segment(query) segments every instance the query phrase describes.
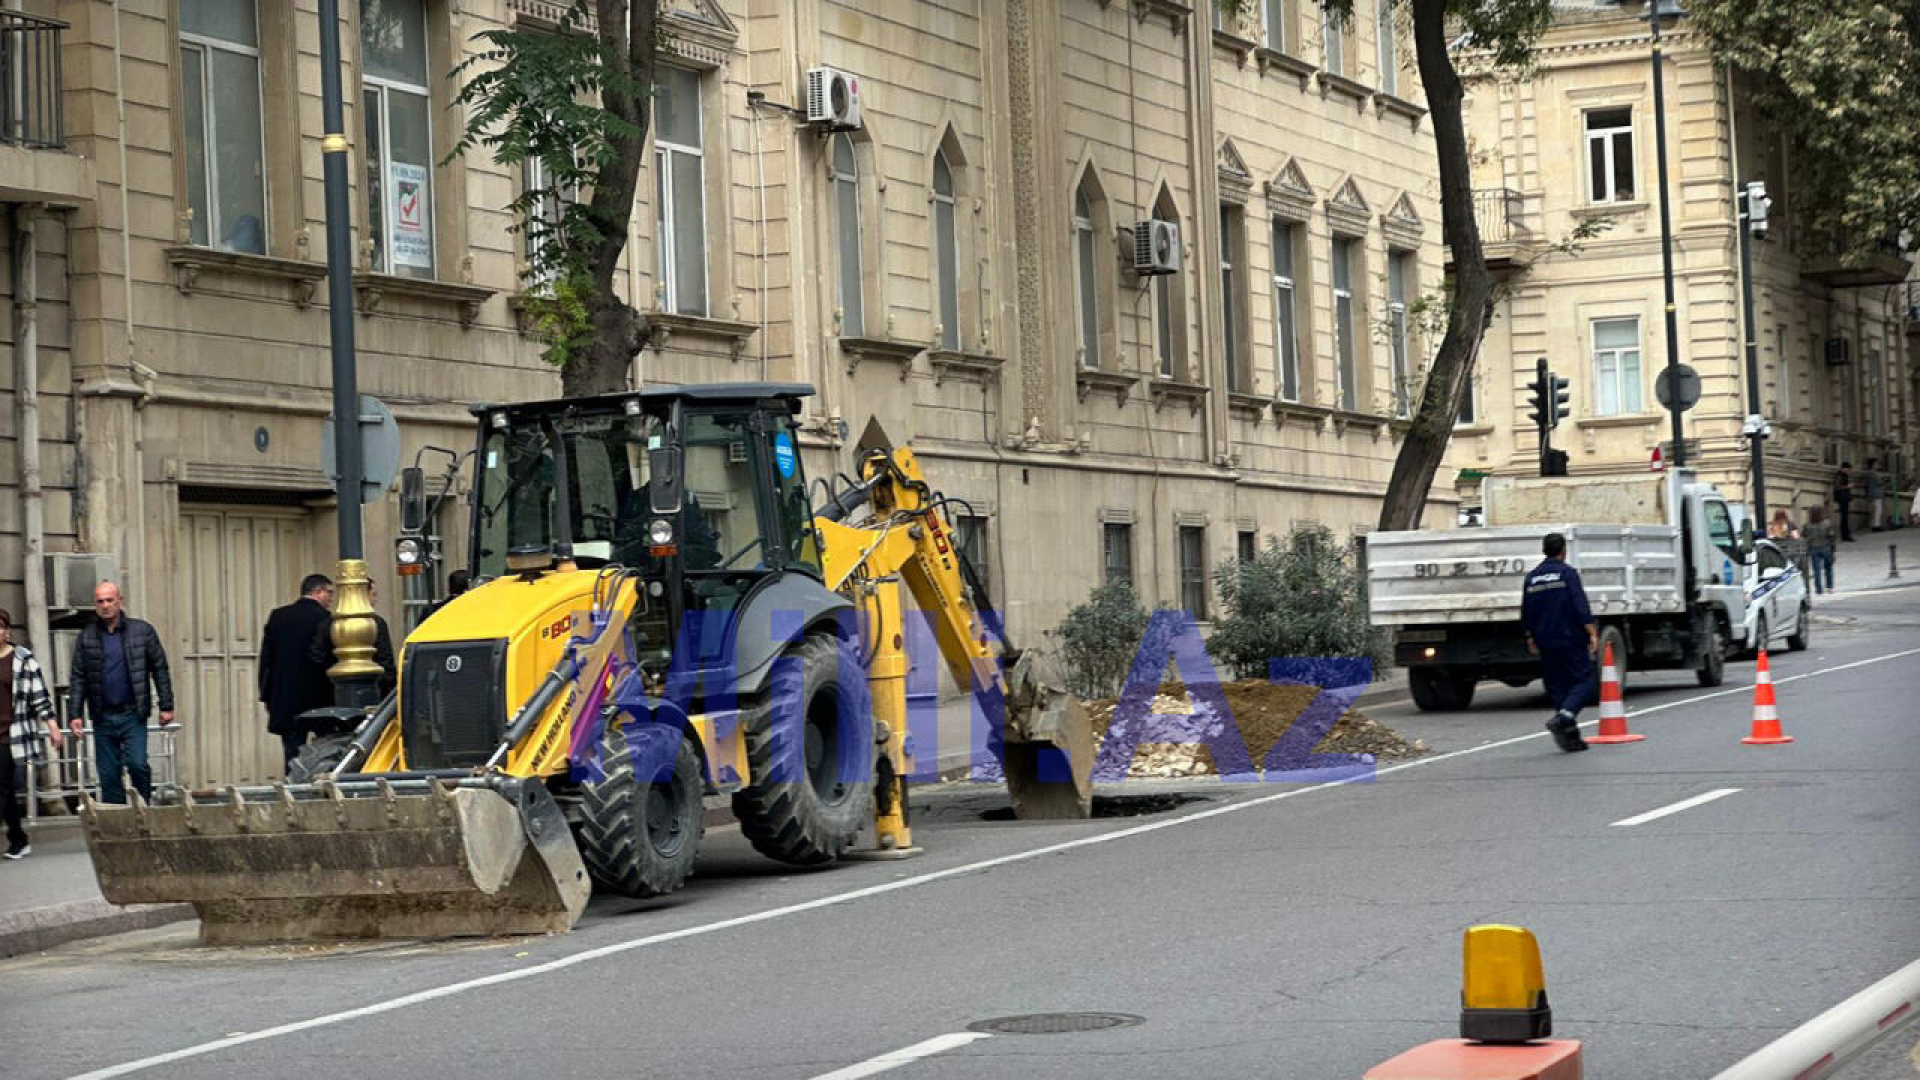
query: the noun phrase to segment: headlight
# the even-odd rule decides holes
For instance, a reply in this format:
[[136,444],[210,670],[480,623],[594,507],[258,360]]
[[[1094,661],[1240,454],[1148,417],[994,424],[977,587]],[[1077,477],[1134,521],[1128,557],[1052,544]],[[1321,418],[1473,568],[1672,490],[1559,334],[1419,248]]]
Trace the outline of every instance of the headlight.
[[414,538],[403,538],[396,544],[396,561],[400,566],[416,565],[422,560],[422,548],[420,542]]
[[649,539],[653,545],[667,545],[672,543],[674,539],[672,523],[663,518],[654,520],[649,527]]

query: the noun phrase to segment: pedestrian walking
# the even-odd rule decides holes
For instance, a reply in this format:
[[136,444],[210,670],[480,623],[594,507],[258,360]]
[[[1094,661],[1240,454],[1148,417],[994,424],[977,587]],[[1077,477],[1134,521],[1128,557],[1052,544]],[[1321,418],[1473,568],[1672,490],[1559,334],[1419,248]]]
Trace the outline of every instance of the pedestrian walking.
[[1868,516],[1868,524],[1870,531],[1877,532],[1883,531],[1884,506],[1886,497],[1886,486],[1885,477],[1880,468],[1878,459],[1869,459],[1866,464],[1864,479]]
[[1598,645],[1598,632],[1578,572],[1564,561],[1565,537],[1556,532],[1544,537],[1542,548],[1545,559],[1525,579],[1522,602],[1522,620],[1526,630],[1528,649],[1541,658],[1546,687],[1556,711],[1545,725],[1560,748],[1568,753],[1588,749],[1577,725],[1577,716],[1593,689],[1595,674],[1593,655]]
[[1826,520],[1824,507],[1816,506],[1809,511],[1808,523],[1803,531],[1816,594],[1833,590],[1833,574],[1835,557],[1834,532],[1833,525]]
[[1853,496],[1852,489],[1853,481],[1850,462],[1844,462],[1834,479],[1833,496],[1838,509],[1838,528],[1840,542],[1850,542],[1854,540],[1851,529],[1850,513]]
[[92,719],[102,802],[126,803],[123,768],[142,797],[151,800],[152,784],[148,754],[146,721],[157,700],[161,726],[174,723],[174,697],[167,660],[157,632],[148,622],[125,615],[123,593],[114,581],[102,581],[94,592],[95,621],[83,628],[74,647],[69,694],[70,726],[78,736],[84,719]]
[[63,744],[56,713],[38,662],[30,650],[12,643],[11,613],[0,608],[0,808],[4,813],[7,847],[3,857],[14,861],[31,854],[31,844],[23,826],[26,771],[46,758],[41,748],[42,732],[57,751]]
[[289,767],[309,735],[302,713],[332,704],[332,687],[324,666],[314,659],[310,647],[317,633],[329,623],[334,591],[332,580],[318,573],[309,575],[301,582],[299,599],[270,612],[263,631],[258,662],[259,700],[267,706],[269,732],[281,738],[285,760]]
[[1798,536],[1798,531],[1788,514],[1787,510],[1783,508],[1777,510],[1768,524],[1766,532],[1767,536],[1772,539],[1790,539]]
[[[397,670],[388,623],[375,611],[372,616],[376,625],[376,639],[372,659],[382,670],[378,685],[381,696],[391,692],[397,684]],[[310,644],[310,658],[324,670],[332,667],[336,661],[330,630],[331,619],[320,625]],[[374,584],[369,580],[368,597],[370,606],[378,599]],[[334,703],[330,695],[327,703]]]

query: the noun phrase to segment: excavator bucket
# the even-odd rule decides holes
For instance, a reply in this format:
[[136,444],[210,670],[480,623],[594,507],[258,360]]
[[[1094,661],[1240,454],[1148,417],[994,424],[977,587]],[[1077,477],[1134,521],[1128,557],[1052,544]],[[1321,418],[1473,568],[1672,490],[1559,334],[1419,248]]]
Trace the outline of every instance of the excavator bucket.
[[346,938],[421,938],[565,932],[576,922],[591,892],[588,876],[557,803],[538,780],[461,781],[346,777],[307,785],[228,790],[218,802],[197,801],[187,792],[177,804],[114,806],[87,801],[82,819],[102,894],[113,903],[188,902],[199,912],[203,944],[240,944]]
[[1088,818],[1091,814],[1094,747],[1090,719],[1082,702],[1067,691],[1055,665],[1029,650],[1019,653],[1009,668],[1004,759],[1004,773],[1016,817],[1024,820]]

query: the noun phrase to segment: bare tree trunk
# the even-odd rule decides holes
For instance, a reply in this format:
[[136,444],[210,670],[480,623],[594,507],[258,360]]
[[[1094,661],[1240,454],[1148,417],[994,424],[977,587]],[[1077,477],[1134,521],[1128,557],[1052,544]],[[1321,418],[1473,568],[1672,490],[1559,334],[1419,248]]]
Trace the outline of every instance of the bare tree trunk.
[[1444,337],[1426,380],[1420,404],[1395,463],[1378,523],[1380,530],[1417,529],[1430,489],[1446,451],[1492,309],[1493,288],[1473,210],[1471,170],[1462,114],[1463,87],[1449,55],[1445,21],[1446,0],[1413,0],[1412,6],[1417,59],[1434,128],[1441,189],[1443,233],[1451,248],[1453,263],[1448,321]]
[[657,44],[659,0],[594,0],[598,35],[606,65],[625,70],[626,80],[612,80],[602,93],[602,107],[632,126],[630,134],[616,141],[614,152],[596,176],[589,211],[598,235],[588,258],[593,290],[587,302],[594,337],[585,350],[574,356],[562,371],[563,393],[569,396],[614,392],[627,388],[629,370],[645,339],[645,319],[616,293],[613,280],[625,248],[651,112]]

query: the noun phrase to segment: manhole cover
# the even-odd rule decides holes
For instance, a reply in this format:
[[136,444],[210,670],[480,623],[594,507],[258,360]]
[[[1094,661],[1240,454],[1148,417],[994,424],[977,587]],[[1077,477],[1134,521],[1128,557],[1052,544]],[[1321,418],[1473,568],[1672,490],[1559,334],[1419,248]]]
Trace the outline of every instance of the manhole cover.
[[1000,1034],[1038,1035],[1094,1031],[1135,1025],[1144,1022],[1143,1017],[1128,1014],[1106,1013],[1043,1013],[997,1018],[975,1022],[968,1025],[968,1030]]

